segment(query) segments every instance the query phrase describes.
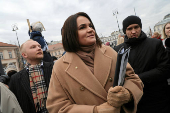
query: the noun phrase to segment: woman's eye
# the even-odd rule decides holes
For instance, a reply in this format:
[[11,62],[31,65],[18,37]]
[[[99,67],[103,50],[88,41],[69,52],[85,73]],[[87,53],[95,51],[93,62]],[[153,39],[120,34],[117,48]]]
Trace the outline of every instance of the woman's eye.
[[93,28],[93,26],[91,24],[89,27]]
[[84,29],[84,27],[80,27],[80,29]]

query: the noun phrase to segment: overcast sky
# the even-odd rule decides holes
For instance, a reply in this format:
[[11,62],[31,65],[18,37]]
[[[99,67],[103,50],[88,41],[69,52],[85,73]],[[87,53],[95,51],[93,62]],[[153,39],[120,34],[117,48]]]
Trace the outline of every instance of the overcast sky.
[[[42,22],[46,30],[42,32],[47,42],[53,41],[57,41],[61,40],[61,29],[65,21],[69,16],[78,12],[84,12],[88,14],[91,18],[93,22],[97,32],[98,36],[110,36],[112,31],[118,31],[118,26],[116,16],[113,16],[113,11],[118,9],[118,14],[117,16],[120,28],[122,29],[122,23],[123,19],[130,15],[135,15],[135,14],[141,18],[143,27],[143,31],[146,32],[149,30],[149,26],[153,30],[154,25],[163,19],[164,16],[170,13],[170,0],[0,0],[0,41],[7,43],[17,44],[16,32],[12,31],[12,25],[17,23],[18,28],[17,32],[19,40],[20,46],[24,42],[29,39],[28,32],[28,25],[26,19],[29,19],[31,23],[38,21]],[[133,11],[135,7],[135,12]]]

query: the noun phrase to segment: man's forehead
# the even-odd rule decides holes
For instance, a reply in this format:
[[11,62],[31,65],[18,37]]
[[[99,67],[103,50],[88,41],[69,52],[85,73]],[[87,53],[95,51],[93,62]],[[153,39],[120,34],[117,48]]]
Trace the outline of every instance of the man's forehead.
[[32,40],[25,42],[25,46],[29,46],[36,45],[41,45],[37,42]]
[[138,24],[132,24],[127,27],[127,28],[139,26]]

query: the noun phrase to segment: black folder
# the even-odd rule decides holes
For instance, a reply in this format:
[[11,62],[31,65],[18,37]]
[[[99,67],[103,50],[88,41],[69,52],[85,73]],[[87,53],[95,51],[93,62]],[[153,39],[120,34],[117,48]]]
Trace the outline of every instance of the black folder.
[[117,56],[116,68],[115,73],[113,87],[116,86],[123,86],[125,77],[126,68],[127,64],[130,51],[130,47],[127,49],[126,49],[122,46],[119,50]]

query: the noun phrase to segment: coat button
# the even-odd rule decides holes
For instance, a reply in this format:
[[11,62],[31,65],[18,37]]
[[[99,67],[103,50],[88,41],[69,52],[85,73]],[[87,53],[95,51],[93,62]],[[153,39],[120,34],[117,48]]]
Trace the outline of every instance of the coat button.
[[113,81],[111,77],[110,76],[108,80],[111,82]]
[[85,87],[81,86],[80,89],[82,91],[86,90],[85,89]]

